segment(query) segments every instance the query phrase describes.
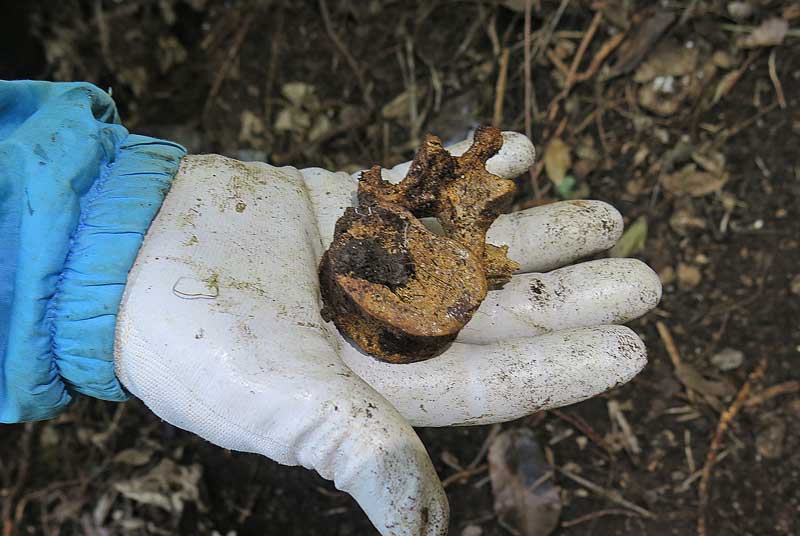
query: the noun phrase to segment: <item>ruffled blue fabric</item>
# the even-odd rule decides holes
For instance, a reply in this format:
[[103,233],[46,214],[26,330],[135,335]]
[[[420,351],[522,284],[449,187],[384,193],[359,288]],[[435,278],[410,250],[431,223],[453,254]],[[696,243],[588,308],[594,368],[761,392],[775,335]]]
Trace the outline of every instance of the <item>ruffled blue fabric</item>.
[[121,124],[112,98],[106,93],[89,83],[54,83],[30,81],[0,82],[0,422],[22,422],[52,417],[68,405],[76,392],[107,400],[126,400],[126,394],[114,374],[113,353],[115,323],[126,280],[147,229],[157,212],[186,150],[176,143],[130,134]]

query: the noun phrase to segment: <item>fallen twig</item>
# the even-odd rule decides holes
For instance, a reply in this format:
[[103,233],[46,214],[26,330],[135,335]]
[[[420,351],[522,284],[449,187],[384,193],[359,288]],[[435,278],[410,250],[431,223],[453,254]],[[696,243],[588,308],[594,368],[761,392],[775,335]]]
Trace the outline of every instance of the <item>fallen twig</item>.
[[369,93],[362,71],[342,40],[338,36],[335,31],[332,24],[326,0],[319,0],[319,6],[327,34],[352,71],[361,90],[365,102],[370,110],[374,109],[374,102]]
[[598,28],[603,16],[601,11],[597,11],[590,24],[582,40],[574,57],[562,91],[554,98],[549,107],[548,114],[548,119],[553,121],[557,113],[559,104],[562,100],[566,99],[576,81],[577,71],[587,48]]
[[[757,29],[757,26],[746,25],[732,24],[722,24],[718,26],[721,28],[721,29],[735,33],[751,33]],[[795,29],[791,28],[785,32],[785,37],[800,37],[800,29]]]
[[638,514],[649,519],[654,519],[656,516],[652,512],[625,499],[620,493],[615,490],[610,490],[602,487],[571,472],[558,466],[557,470],[563,475],[596,494],[601,496]]
[[672,363],[675,368],[677,368],[682,364],[681,359],[674,341],[669,330],[663,322],[657,320],[656,327],[658,332],[663,342]]
[[699,486],[699,498],[697,520],[697,530],[698,536],[706,536],[706,511],[709,500],[709,487],[712,470],[717,460],[717,453],[722,443],[724,435],[733,420],[749,398],[753,384],[763,377],[767,364],[766,359],[762,359],[756,368],[748,377],[730,406],[721,415],[705,461]]
[[782,86],[777,74],[776,64],[775,63],[776,51],[774,48],[769,55],[768,64],[769,75],[775,90],[777,101],[782,109],[786,109],[787,105]]
[[502,427],[498,424],[493,424],[477,454],[467,467],[470,469],[478,466],[478,465],[485,456],[494,440],[497,436],[502,431]]
[[718,86],[717,90],[713,98],[713,105],[718,102],[730,92],[756,58],[760,55],[760,51],[752,51],[739,68],[724,79],[726,82],[724,86]]
[[545,53],[553,65],[562,75],[566,79],[569,73],[569,67],[557,56],[553,50],[549,50]]
[[[532,136],[532,121],[531,117],[532,95],[531,50],[530,42],[531,38],[531,14],[532,0],[526,0],[524,14],[524,49],[523,53],[524,81],[524,101],[523,105],[524,113],[525,134],[530,139]],[[538,182],[538,175],[534,174],[533,168],[530,168],[530,177],[535,199],[541,199],[541,194]]]
[[275,29],[273,32],[270,45],[270,52],[264,93],[265,97],[264,102],[264,117],[267,122],[272,123],[273,89],[278,71],[278,67],[280,63],[281,43],[281,39],[283,35],[283,24],[285,16],[285,10],[279,5],[274,9],[278,12],[274,14],[275,20]]
[[752,396],[746,401],[745,406],[748,407],[753,407],[779,395],[795,393],[800,391],[800,381],[792,380],[767,388]]
[[589,513],[571,520],[563,521],[561,524],[562,527],[567,528],[601,517],[612,515],[620,515],[632,517],[638,515],[630,510],[620,509],[605,509]]
[[560,419],[568,423],[577,429],[605,451],[611,459],[615,458],[614,452],[606,441],[587,423],[579,416],[557,409],[552,409],[549,412]]
[[500,62],[498,76],[495,89],[495,95],[492,125],[499,128],[501,125],[503,117],[503,108],[507,82],[507,74],[510,55],[510,48],[504,47],[500,56]]
[[95,19],[98,30],[98,37],[100,44],[101,55],[108,69],[113,72],[115,69],[110,43],[110,34],[105,14],[103,9],[101,0],[96,0],[94,6],[94,11]]
[[627,34],[624,31],[608,39],[601,47],[593,59],[589,67],[583,72],[576,75],[574,80],[577,82],[583,82],[593,77],[607,58],[621,43],[625,38]]
[[467,478],[484,472],[488,470],[488,464],[482,464],[476,467],[464,469],[449,476],[442,481],[442,486],[445,488],[457,481],[463,480]]
[[203,114],[206,115],[210,110],[212,105],[220,90],[222,84],[235,60],[246,37],[253,18],[252,15],[247,15],[244,19],[231,44],[228,50],[225,60],[222,64],[213,82],[205,103]]

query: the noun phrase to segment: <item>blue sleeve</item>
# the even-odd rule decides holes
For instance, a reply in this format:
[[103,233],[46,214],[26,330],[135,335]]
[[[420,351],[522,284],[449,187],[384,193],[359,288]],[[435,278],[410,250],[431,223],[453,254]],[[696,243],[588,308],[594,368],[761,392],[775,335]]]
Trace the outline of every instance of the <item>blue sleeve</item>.
[[175,176],[185,149],[176,143],[130,134],[120,123],[112,97],[91,84],[24,81],[0,81],[0,422],[8,423],[44,419],[58,414],[78,392],[106,400],[126,400],[126,395],[114,373],[113,352],[115,323],[126,280],[144,236]]

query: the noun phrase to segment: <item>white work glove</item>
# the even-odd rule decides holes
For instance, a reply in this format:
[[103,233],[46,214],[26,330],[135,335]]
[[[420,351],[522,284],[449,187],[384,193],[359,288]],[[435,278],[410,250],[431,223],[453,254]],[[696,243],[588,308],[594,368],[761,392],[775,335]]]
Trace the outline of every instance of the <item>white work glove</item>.
[[[412,427],[482,424],[501,422],[586,399],[630,380],[646,363],[645,347],[633,331],[618,325],[644,314],[659,302],[661,289],[657,275],[644,264],[634,259],[604,259],[566,266],[577,259],[611,247],[622,233],[622,218],[614,208],[598,201],[568,201],[499,217],[487,235],[491,244],[509,244],[508,257],[522,264],[520,272],[500,291],[490,292],[472,320],[445,353],[428,361],[402,365],[383,363],[360,353],[340,336],[333,324],[322,321],[317,269],[322,254],[331,241],[335,221],[354,200],[358,180],[344,173],[241,162],[216,155],[186,156],[165,201],[147,234],[129,278],[117,323],[116,372],[125,387],[164,420],[229,449],[259,453],[278,462],[310,468],[353,495],[382,535],[444,535],[448,525],[448,502],[429,458]],[[488,162],[488,170],[506,179],[519,175],[533,163],[534,149],[527,137],[505,132],[502,150]],[[397,181],[404,175],[407,164],[385,172],[385,177]],[[464,152],[468,141],[452,151]]]

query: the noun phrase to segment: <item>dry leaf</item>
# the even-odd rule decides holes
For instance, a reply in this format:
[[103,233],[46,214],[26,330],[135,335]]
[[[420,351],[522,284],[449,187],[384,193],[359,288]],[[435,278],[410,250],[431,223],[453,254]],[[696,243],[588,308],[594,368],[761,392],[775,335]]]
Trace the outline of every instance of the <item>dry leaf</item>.
[[281,93],[292,105],[299,106],[314,107],[314,105],[317,100],[315,94],[315,87],[311,85],[301,82],[288,82],[282,86]]
[[714,398],[726,397],[731,395],[735,392],[735,388],[728,382],[707,380],[696,368],[686,363],[682,363],[675,368],[675,374],[684,386],[703,395]]
[[738,59],[727,51],[719,50],[713,53],[712,57],[712,61],[714,65],[720,68],[726,69],[730,69],[738,65]]
[[507,8],[511,10],[516,12],[523,13],[525,10],[526,2],[529,0],[502,0],[501,3]]
[[737,80],[741,77],[741,73],[738,71],[732,71],[726,74],[722,78],[717,85],[712,102],[715,104],[730,91],[735,84]]
[[675,232],[681,235],[686,235],[690,230],[695,229],[700,230],[706,228],[706,221],[702,218],[695,215],[693,210],[689,207],[675,208],[669,220],[669,225]]
[[184,62],[187,58],[188,54],[186,50],[174,36],[161,36],[158,41],[160,50],[156,57],[158,57],[159,69],[162,74],[167,72],[175,66]]
[[627,229],[614,247],[609,252],[610,257],[627,257],[635,255],[644,249],[647,237],[648,229],[648,224],[645,216],[641,216]]
[[641,454],[641,448],[634,432],[630,424],[624,414],[621,406],[617,400],[609,400],[607,406],[610,420],[618,427],[624,439],[626,449],[633,455]]
[[277,115],[275,120],[274,127],[276,131],[288,131],[301,133],[307,131],[311,125],[311,116],[299,108],[292,106],[280,110]]
[[670,39],[659,44],[647,60],[642,63],[635,73],[634,81],[641,83],[652,81],[658,77],[669,76],[677,77],[692,74],[697,67],[699,55],[699,50],[697,46],[689,47],[674,40]]
[[658,115],[665,117],[672,115],[678,111],[686,96],[685,91],[677,92],[674,91],[675,79],[671,76],[657,78],[652,82],[645,85],[640,88],[638,96],[640,105],[644,108]]
[[126,497],[138,503],[152,505],[177,514],[181,513],[185,502],[196,502],[201,510],[203,509],[200,503],[198,485],[203,471],[199,464],[193,464],[189,466],[176,465],[171,459],[164,459],[144,475],[124,481],[118,482],[113,485],[114,489]]
[[150,449],[142,448],[143,449],[130,448],[121,451],[114,456],[113,461],[119,463],[135,466],[140,466],[146,464],[151,458],[154,452]]
[[679,263],[676,271],[679,284],[682,288],[695,288],[701,283],[702,275],[698,267],[684,263]]
[[308,132],[307,137],[309,142],[314,142],[323,137],[331,128],[331,122],[329,119],[324,113],[321,113],[315,117],[314,122]]
[[[381,114],[385,119],[394,119],[407,118],[409,114],[412,92],[410,87],[398,95],[382,107]],[[425,90],[421,87],[416,90],[416,98],[418,99],[424,96]]]
[[695,165],[689,164],[677,172],[662,177],[661,183],[665,190],[675,195],[689,195],[693,197],[700,197],[720,190],[728,180],[728,174],[724,172],[720,174],[714,174],[697,170]]
[[570,147],[564,141],[559,138],[555,138],[550,142],[545,151],[544,158],[545,167],[548,177],[555,185],[559,185],[564,179],[571,165]]
[[775,17],[766,20],[748,35],[738,40],[736,45],[742,48],[753,48],[777,45],[782,43],[789,28],[788,22],[784,19]]
[[725,173],[725,157],[720,151],[713,151],[708,153],[694,152],[691,156],[692,160],[704,169],[704,170],[714,174],[721,175]]
[[545,459],[541,448],[535,439],[533,432],[526,428],[515,428],[502,433],[495,438],[489,450],[488,457],[495,511],[502,525],[522,536],[547,536],[557,527],[562,506],[559,491],[552,483],[553,469]]
[[117,75],[120,81],[128,85],[136,97],[140,96],[144,94],[148,85],[149,78],[147,69],[141,66],[124,68],[123,68],[118,71]]
[[260,117],[249,110],[244,110],[240,116],[240,124],[239,141],[246,146],[255,147],[263,147],[264,143],[265,127],[263,122]]

